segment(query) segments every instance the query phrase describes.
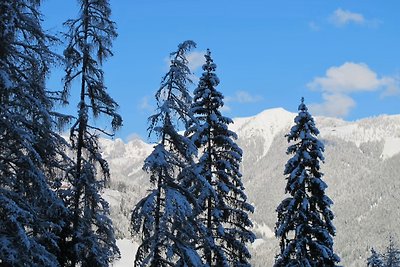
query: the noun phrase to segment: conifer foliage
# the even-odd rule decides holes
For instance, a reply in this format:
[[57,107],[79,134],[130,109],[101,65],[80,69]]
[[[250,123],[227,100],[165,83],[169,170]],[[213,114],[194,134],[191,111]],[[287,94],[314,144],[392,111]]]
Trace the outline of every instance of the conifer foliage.
[[65,155],[61,152],[65,144],[55,131],[56,119],[61,118],[53,112],[54,98],[45,88],[45,79],[48,74],[50,66],[56,58],[49,48],[49,44],[56,39],[44,33],[41,26],[41,15],[38,10],[41,1],[20,0],[0,2],[0,187],[0,266],[54,266],[58,264],[56,254],[60,252],[57,242],[57,236],[63,224],[66,210],[62,202],[53,191],[57,186],[58,178],[56,174],[62,165],[60,161]]
[[140,235],[142,242],[138,249],[135,260],[135,266],[202,266],[201,260],[195,249],[195,244],[201,237],[201,229],[193,219],[198,209],[192,193],[192,183],[188,180],[192,180],[197,175],[192,171],[193,159],[197,152],[196,148],[189,138],[185,137],[179,133],[179,125],[186,127],[189,115],[189,107],[192,100],[187,88],[191,81],[189,77],[191,73],[187,65],[186,53],[196,45],[193,41],[185,41],[178,46],[178,50],[171,54],[172,59],[169,70],[162,80],[161,85],[156,94],[157,106],[157,113],[149,118],[149,134],[155,134],[159,141],[145,161],[143,169],[150,173],[150,180],[154,187],[134,208],[131,221],[132,233]]
[[400,250],[396,244],[393,237],[392,234],[389,238],[389,243],[386,249],[385,253],[382,254],[378,252],[373,248],[371,250],[371,254],[369,258],[368,256],[367,262],[367,266],[376,267],[399,267],[400,265]]
[[[71,212],[71,229],[64,232],[71,231],[72,239],[70,244],[68,238],[64,242],[65,252],[70,254],[70,260],[62,264],[71,265],[80,264],[84,266],[108,266],[109,262],[120,255],[116,245],[113,227],[109,215],[108,203],[101,197],[100,192],[109,178],[109,170],[107,162],[101,157],[97,134],[102,133],[112,137],[113,133],[95,127],[90,124],[91,117],[95,119],[101,115],[111,119],[112,131],[117,130],[122,124],[122,120],[116,111],[118,104],[108,95],[104,81],[104,74],[102,68],[102,61],[112,55],[111,49],[112,41],[117,36],[115,23],[110,19],[111,11],[108,0],[79,0],[80,8],[79,17],[69,20],[64,24],[70,29],[66,35],[68,44],[64,52],[66,64],[66,71],[63,96],[67,101],[72,82],[78,79],[80,87],[80,101],[78,107],[78,116],[70,131],[70,138],[76,158],[76,166],[69,173],[69,179],[72,186],[71,191],[67,193],[66,201]],[[101,176],[96,172],[99,168]],[[73,251],[66,251],[71,247]]]
[[400,265],[400,250],[396,245],[393,236],[390,236],[389,239],[389,244],[384,255],[385,266],[390,267],[399,267]]
[[220,81],[215,73],[216,65],[211,57],[211,53],[207,49],[206,62],[203,66],[204,72],[194,93],[194,101],[191,107],[191,111],[194,115],[187,133],[198,147],[202,149],[202,154],[195,168],[208,183],[197,195],[198,202],[203,211],[197,215],[197,221],[206,227],[205,238],[206,242],[200,246],[203,251],[203,257],[208,266],[250,266],[248,260],[251,256],[245,244],[254,240],[254,235],[249,229],[252,225],[248,213],[253,212],[254,208],[246,202],[247,198],[241,178],[239,167],[242,157],[242,151],[234,140],[238,137],[235,133],[228,129],[228,125],[233,122],[230,118],[222,116],[220,110],[223,106],[223,96],[216,88]]
[[333,202],[325,193],[327,185],[322,179],[323,174],[320,171],[320,161],[324,161],[323,153],[324,147],[322,143],[315,137],[320,133],[315,125],[314,120],[310,115],[302,97],[301,103],[298,108],[299,112],[294,121],[295,123],[287,137],[288,142],[296,142],[288,147],[287,154],[293,154],[293,156],[287,163],[285,167],[284,175],[287,175],[287,184],[285,190],[291,196],[283,200],[277,208],[278,218],[275,231],[276,237],[280,239],[280,254],[276,256],[275,266],[333,266],[340,261],[339,257],[333,252],[333,237],[335,234],[335,228],[332,222],[334,215],[330,208]]
[[371,248],[371,255],[367,260],[367,266],[372,267],[383,267],[385,266],[382,258],[382,255],[377,252],[374,248]]

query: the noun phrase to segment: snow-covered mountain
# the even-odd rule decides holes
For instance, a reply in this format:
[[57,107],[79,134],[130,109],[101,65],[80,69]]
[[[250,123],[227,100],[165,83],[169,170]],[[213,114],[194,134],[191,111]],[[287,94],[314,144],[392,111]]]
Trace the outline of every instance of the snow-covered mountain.
[[[389,234],[393,234],[400,239],[400,192],[400,115],[383,115],[353,122],[349,122],[334,118],[316,117],[316,124],[321,133],[319,137],[325,144],[325,154],[326,161],[321,168],[325,174],[324,179],[329,187],[326,193],[334,200],[333,210],[336,216],[334,223],[337,229],[334,248],[341,258],[343,266],[365,266],[371,245],[382,251],[388,241]],[[253,245],[253,266],[272,266],[273,261],[279,247],[273,233],[276,217],[275,209],[284,197],[285,178],[282,173],[289,156],[285,154],[288,144],[284,136],[292,125],[295,114],[280,108],[266,110],[252,117],[234,119],[235,123],[231,127],[239,136],[238,142],[244,152],[242,170],[247,195],[256,208],[253,218],[255,225],[254,230],[259,238]],[[105,194],[106,199],[110,202],[113,221],[119,238],[130,238],[128,229],[130,212],[133,206],[145,193],[149,186],[147,175],[141,170],[144,158],[151,152],[153,146],[137,139],[124,143],[118,140],[102,140],[103,152],[110,165],[111,171],[111,183]]]

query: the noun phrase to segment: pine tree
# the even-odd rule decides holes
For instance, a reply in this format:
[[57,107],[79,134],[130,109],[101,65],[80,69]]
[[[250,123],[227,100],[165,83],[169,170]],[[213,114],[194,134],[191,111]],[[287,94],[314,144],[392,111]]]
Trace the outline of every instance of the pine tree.
[[383,267],[385,266],[383,261],[382,259],[382,255],[378,253],[378,252],[373,249],[375,248],[371,248],[371,255],[367,260],[367,266],[374,267]]
[[178,133],[180,124],[186,127],[189,114],[189,106],[192,100],[187,88],[191,80],[189,79],[190,71],[187,65],[186,53],[196,45],[193,41],[185,41],[178,46],[178,50],[171,54],[172,59],[169,70],[162,80],[161,85],[156,94],[157,106],[157,113],[149,118],[149,135],[154,134],[159,138],[158,142],[150,156],[146,159],[143,167],[150,175],[150,180],[154,187],[134,208],[131,221],[132,233],[140,235],[142,242],[138,249],[135,260],[135,266],[202,266],[201,260],[194,248],[196,242],[201,236],[201,231],[193,219],[197,209],[195,200],[192,194],[191,186],[187,187],[182,185],[191,183],[186,181],[196,176],[190,167],[193,166],[193,157],[198,152],[193,143],[187,138]]
[[52,36],[45,34],[41,26],[40,1],[28,0],[0,1],[0,164],[0,257],[2,266],[58,266],[57,256],[60,250],[57,244],[59,231],[64,224],[63,218],[68,214],[63,202],[57,196],[54,190],[59,186],[59,174],[64,167],[63,161],[69,161],[64,153],[65,143],[57,133],[55,128],[57,120],[66,118],[52,111],[56,96],[47,91],[45,87],[45,79],[49,72],[49,68],[57,57],[48,47],[56,39]]
[[251,256],[245,244],[253,241],[255,236],[249,229],[252,225],[248,213],[253,212],[254,208],[247,202],[239,168],[242,157],[242,151],[235,142],[237,135],[228,129],[228,125],[234,122],[229,118],[222,116],[220,110],[223,106],[223,96],[216,88],[220,81],[215,73],[216,66],[211,57],[211,53],[207,49],[206,62],[203,66],[204,72],[194,93],[194,101],[191,107],[195,119],[191,121],[191,125],[186,134],[190,135],[195,144],[202,149],[202,154],[196,167],[202,176],[206,178],[208,186],[198,193],[197,198],[203,212],[197,216],[197,221],[203,222],[206,227],[206,237],[204,241],[208,241],[200,246],[203,250],[203,256],[208,266],[250,266],[248,260]]
[[113,132],[122,125],[122,120],[116,111],[118,104],[108,95],[104,81],[104,73],[101,67],[104,60],[112,55],[111,48],[113,39],[117,36],[115,23],[110,19],[111,11],[108,0],[79,0],[80,12],[78,18],[69,20],[64,24],[70,29],[66,36],[69,43],[64,52],[66,64],[66,72],[63,96],[66,101],[69,97],[69,93],[72,83],[77,79],[80,83],[80,101],[78,107],[78,116],[70,131],[70,139],[73,151],[76,155],[76,166],[68,173],[71,185],[70,192],[65,193],[70,196],[66,200],[71,213],[70,224],[64,230],[65,235],[62,242],[65,252],[68,256],[62,264],[75,266],[78,262],[82,266],[108,266],[110,262],[119,256],[119,251],[116,244],[112,223],[109,217],[109,207],[107,202],[99,195],[109,179],[110,174],[107,162],[101,156],[98,140],[99,133],[113,137],[113,133],[93,126],[88,121],[103,116],[110,118]]
[[330,208],[333,202],[325,193],[327,185],[322,179],[323,174],[320,171],[320,161],[324,161],[323,153],[324,147],[322,143],[315,137],[320,133],[315,125],[314,120],[308,112],[303,97],[298,109],[300,111],[294,120],[295,124],[287,136],[288,142],[292,141],[296,142],[288,147],[287,154],[295,154],[287,163],[285,167],[284,175],[287,175],[287,184],[285,190],[291,196],[283,200],[277,208],[278,218],[276,225],[275,234],[277,238],[280,238],[280,254],[276,256],[275,266],[333,266],[341,260],[333,251],[333,237],[335,234],[335,228],[332,222],[334,215]]
[[400,265],[400,250],[396,245],[393,239],[393,236],[390,236],[389,240],[389,244],[384,255],[385,267],[399,267]]

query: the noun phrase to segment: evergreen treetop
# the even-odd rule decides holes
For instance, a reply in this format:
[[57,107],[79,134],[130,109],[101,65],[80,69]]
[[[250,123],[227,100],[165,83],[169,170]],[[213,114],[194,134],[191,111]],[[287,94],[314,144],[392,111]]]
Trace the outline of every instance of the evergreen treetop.
[[192,99],[186,86],[191,82],[189,78],[190,71],[187,65],[186,53],[197,44],[192,41],[186,41],[178,46],[178,50],[171,54],[172,59],[169,70],[162,80],[161,85],[156,94],[158,108],[156,114],[150,117],[149,134],[155,133],[159,140],[152,153],[146,159],[143,168],[150,173],[150,180],[154,187],[145,198],[138,203],[133,210],[131,222],[133,234],[140,234],[142,242],[138,249],[135,260],[135,266],[203,266],[201,260],[195,249],[196,242],[201,238],[201,228],[193,218],[198,208],[192,193],[191,184],[188,180],[192,180],[196,175],[191,168],[193,164],[193,157],[197,154],[197,150],[190,139],[179,134],[179,125],[186,127],[190,114],[188,109]]
[[202,245],[204,258],[209,266],[249,266],[248,260],[251,256],[245,244],[254,240],[254,235],[249,229],[252,225],[248,213],[253,212],[254,208],[248,203],[241,178],[242,176],[239,169],[242,158],[242,151],[235,142],[237,135],[228,129],[228,125],[233,122],[230,118],[222,116],[220,109],[223,105],[223,95],[215,88],[219,83],[219,79],[215,73],[216,65],[211,57],[211,53],[208,49],[205,56],[206,62],[203,66],[204,71],[197,87],[194,92],[194,101],[191,107],[191,111],[194,116],[186,133],[198,147],[202,149],[202,153],[196,165],[196,169],[208,181],[207,186],[197,192],[198,202],[203,211],[197,217],[206,227],[206,237]]
[[324,147],[322,143],[316,137],[319,133],[313,118],[309,113],[302,97],[298,110],[300,111],[294,120],[295,123],[287,137],[288,142],[296,142],[288,147],[287,154],[293,154],[293,157],[289,160],[285,166],[284,175],[287,175],[287,184],[285,190],[290,196],[282,201],[282,202],[277,208],[278,218],[275,231],[276,237],[280,239],[280,246],[281,250],[276,259],[275,266],[333,266],[341,260],[333,251],[333,237],[335,234],[335,228],[332,222],[334,215],[330,208],[333,202],[325,193],[327,185],[322,179],[323,174],[320,171],[320,161],[324,161],[323,153]]

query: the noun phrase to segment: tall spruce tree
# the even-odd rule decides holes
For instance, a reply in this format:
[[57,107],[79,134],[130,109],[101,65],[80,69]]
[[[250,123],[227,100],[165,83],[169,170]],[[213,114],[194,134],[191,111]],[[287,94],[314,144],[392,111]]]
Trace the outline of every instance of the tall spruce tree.
[[323,174],[320,171],[320,161],[324,161],[323,153],[324,151],[324,145],[315,137],[320,133],[316,127],[313,119],[304,103],[303,97],[298,108],[299,112],[294,120],[295,124],[287,136],[288,143],[292,141],[296,142],[288,147],[287,154],[294,154],[285,166],[284,175],[287,175],[287,184],[285,190],[291,196],[283,200],[277,208],[278,218],[276,225],[275,233],[276,237],[280,239],[280,254],[276,256],[275,266],[333,266],[341,260],[333,251],[333,237],[335,234],[335,228],[332,222],[334,215],[330,208],[333,202],[325,193],[327,185],[322,179]]
[[80,10],[78,18],[69,20],[64,24],[70,29],[66,35],[68,44],[64,52],[66,64],[66,71],[64,91],[64,99],[68,99],[72,82],[76,80],[80,82],[80,101],[78,105],[78,116],[70,131],[70,139],[76,158],[76,166],[69,173],[69,179],[72,186],[69,191],[68,206],[71,212],[71,224],[64,229],[65,236],[62,242],[67,257],[62,265],[101,266],[108,266],[110,262],[120,255],[116,243],[112,223],[109,217],[109,207],[107,202],[102,198],[100,193],[109,178],[110,174],[107,162],[102,157],[98,141],[98,134],[104,134],[112,137],[113,132],[108,132],[102,129],[94,127],[89,123],[91,119],[95,119],[102,115],[111,119],[112,131],[117,130],[122,124],[122,120],[116,111],[118,104],[108,95],[104,81],[104,73],[102,69],[102,64],[105,59],[112,55],[111,48],[113,39],[117,36],[115,23],[110,19],[111,11],[108,0],[79,0]]
[[179,126],[186,127],[189,114],[189,107],[192,100],[187,88],[191,81],[189,77],[190,73],[187,63],[186,53],[196,45],[193,41],[186,41],[178,45],[178,50],[171,54],[172,59],[169,70],[162,80],[161,85],[156,94],[157,106],[157,113],[149,118],[149,135],[154,133],[159,141],[150,156],[146,159],[143,167],[150,175],[150,180],[154,187],[134,208],[131,221],[132,233],[140,236],[142,240],[135,258],[135,266],[202,266],[202,262],[194,247],[201,235],[201,229],[192,218],[198,209],[193,194],[193,184],[187,180],[194,180],[196,173],[192,171],[193,159],[197,152],[196,146],[190,140],[179,133]]
[[57,255],[60,251],[57,244],[59,231],[64,224],[63,219],[67,213],[62,201],[58,198],[54,190],[60,184],[57,175],[62,167],[62,160],[68,160],[62,151],[65,144],[63,140],[56,132],[55,128],[57,121],[63,117],[52,111],[55,98],[45,87],[45,79],[49,72],[49,68],[56,58],[48,47],[56,38],[44,33],[41,26],[40,1],[28,0],[0,1],[0,188],[0,266],[58,266]]
[[238,137],[235,133],[228,129],[228,125],[233,122],[230,118],[222,116],[220,110],[223,106],[223,96],[216,88],[220,81],[215,73],[216,65],[211,58],[211,54],[208,49],[205,56],[206,62],[203,66],[204,72],[194,93],[194,101],[191,107],[191,111],[195,116],[187,133],[198,147],[202,149],[202,154],[197,164],[196,168],[208,183],[208,187],[197,193],[197,198],[202,211],[197,217],[197,221],[202,222],[206,229],[205,243],[200,246],[205,262],[210,266],[250,266],[248,259],[252,257],[246,245],[254,240],[255,236],[249,229],[252,225],[248,214],[254,211],[253,206],[248,203],[241,178],[242,176],[239,169],[242,158],[242,151],[234,140]]

